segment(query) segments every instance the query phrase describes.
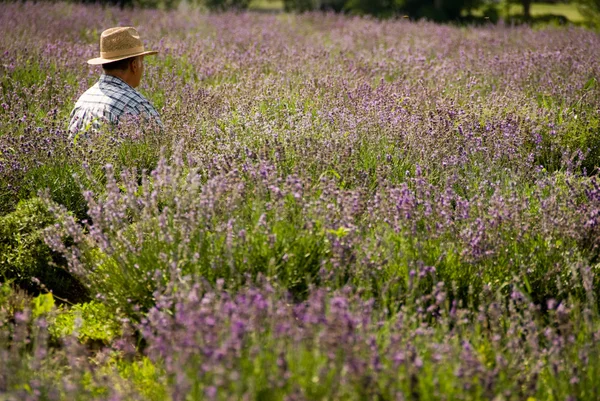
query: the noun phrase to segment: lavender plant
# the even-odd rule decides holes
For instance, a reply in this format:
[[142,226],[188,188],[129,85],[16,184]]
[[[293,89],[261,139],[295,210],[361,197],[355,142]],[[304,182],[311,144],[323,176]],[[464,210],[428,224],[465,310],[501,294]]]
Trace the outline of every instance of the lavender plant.
[[[501,25],[466,28],[325,14],[205,14],[195,11],[124,10],[69,4],[3,4],[0,16],[0,219],[4,222],[20,216],[19,201],[49,209],[50,218],[22,217],[33,230],[10,229],[0,246],[0,261],[53,251],[64,259],[55,266],[79,278],[102,311],[127,318],[134,326],[97,348],[65,334],[51,315],[38,316],[0,296],[0,389],[10,399],[505,399],[597,399],[599,218],[598,65],[595,59],[600,41],[594,32],[572,27],[534,29]],[[135,25],[160,56],[149,59],[140,90],[158,109],[166,130],[156,134],[126,123],[86,139],[69,142],[65,130],[73,100],[96,80],[98,72],[84,63],[96,53],[99,31],[115,25]],[[84,306],[65,304],[61,308],[72,317]]]
[[510,301],[486,288],[482,294],[482,305],[478,310],[464,309],[449,301],[444,287],[438,285],[433,293],[420,299],[414,307],[407,307],[387,317],[373,308],[374,304],[351,295],[346,291],[329,295],[323,290],[315,290],[306,302],[295,304],[277,295],[277,291],[268,285],[264,288],[248,288],[233,295],[220,291],[206,292],[198,287],[161,300],[158,307],[150,312],[143,326],[150,345],[147,351],[151,358],[165,366],[171,396],[173,400],[242,398],[297,399],[487,399],[501,396],[505,399],[539,399],[571,397],[591,399],[599,392],[593,377],[599,366],[592,356],[598,353],[597,327],[588,319],[594,312],[584,307],[553,302],[548,305],[550,311],[543,318],[539,308],[516,291],[511,294]]

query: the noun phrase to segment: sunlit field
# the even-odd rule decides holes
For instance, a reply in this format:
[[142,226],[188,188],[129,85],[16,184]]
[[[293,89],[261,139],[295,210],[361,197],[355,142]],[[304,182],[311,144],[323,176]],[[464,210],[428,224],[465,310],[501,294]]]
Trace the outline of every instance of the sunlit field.
[[254,0],[250,2],[249,9],[257,11],[276,11],[280,12],[284,10],[284,5],[282,1],[278,0]]
[[[599,35],[577,27],[543,28],[488,26],[474,28],[324,14],[159,12],[57,3],[1,4],[0,10],[0,400],[600,400],[600,238]],[[124,123],[84,137],[67,138],[68,116],[77,98],[98,79],[101,69],[85,63],[97,55],[100,32],[118,24],[137,27],[148,48],[160,53],[145,59],[145,74],[139,89],[159,110],[165,129]]]
[[[553,15],[564,16],[569,21],[573,23],[582,23],[585,19],[579,10],[577,4],[573,3],[532,3],[531,8],[531,14],[533,18],[548,15]],[[523,8],[521,4],[511,4],[507,6],[506,4],[501,4],[498,8],[502,16],[509,16],[522,15],[523,12]]]
[[[584,17],[575,3],[542,3],[536,2],[531,4],[531,14],[533,18],[551,15],[565,17],[569,22],[577,24],[585,21]],[[279,12],[283,11],[284,7],[283,1],[277,0],[253,0],[250,4],[251,9],[257,11],[264,11]],[[518,16],[523,14],[523,8],[521,4],[499,2],[497,6],[499,14],[502,18]],[[482,16],[485,7],[470,10],[472,14],[476,16]]]

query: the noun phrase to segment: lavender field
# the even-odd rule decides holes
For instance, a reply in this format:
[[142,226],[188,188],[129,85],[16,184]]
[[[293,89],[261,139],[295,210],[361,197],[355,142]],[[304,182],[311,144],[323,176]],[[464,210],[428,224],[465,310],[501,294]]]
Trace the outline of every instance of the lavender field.
[[[546,400],[600,400],[600,62],[600,35],[582,28],[466,27],[321,14],[206,14],[195,11],[122,10],[62,3],[0,3],[0,400]],[[155,105],[165,126],[163,132],[129,124],[86,138],[69,139],[65,128],[76,98],[97,80],[102,69],[85,64],[97,55],[100,32],[110,26],[135,26],[157,57],[148,57],[140,91]]]

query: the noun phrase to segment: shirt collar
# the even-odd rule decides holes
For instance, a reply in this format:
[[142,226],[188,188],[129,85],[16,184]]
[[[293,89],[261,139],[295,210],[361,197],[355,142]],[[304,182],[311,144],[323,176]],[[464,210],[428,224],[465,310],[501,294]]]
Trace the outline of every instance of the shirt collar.
[[102,83],[112,84],[126,88],[130,88],[133,89],[132,87],[123,80],[121,78],[103,73],[100,77],[99,82]]

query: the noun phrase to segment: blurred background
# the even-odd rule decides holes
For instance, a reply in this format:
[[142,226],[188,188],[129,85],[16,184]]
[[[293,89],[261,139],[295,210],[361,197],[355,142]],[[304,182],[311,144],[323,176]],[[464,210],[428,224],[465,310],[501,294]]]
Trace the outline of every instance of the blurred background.
[[200,8],[212,11],[245,10],[264,12],[311,12],[316,11],[342,13],[358,15],[371,15],[380,18],[399,18],[422,19],[438,22],[450,22],[464,24],[498,23],[500,21],[511,24],[546,24],[559,25],[572,24],[598,28],[600,20],[600,0],[582,0],[560,1],[545,0],[541,2],[530,0],[98,0],[81,0],[85,2],[97,2],[125,7],[133,7],[167,9],[188,8]]

